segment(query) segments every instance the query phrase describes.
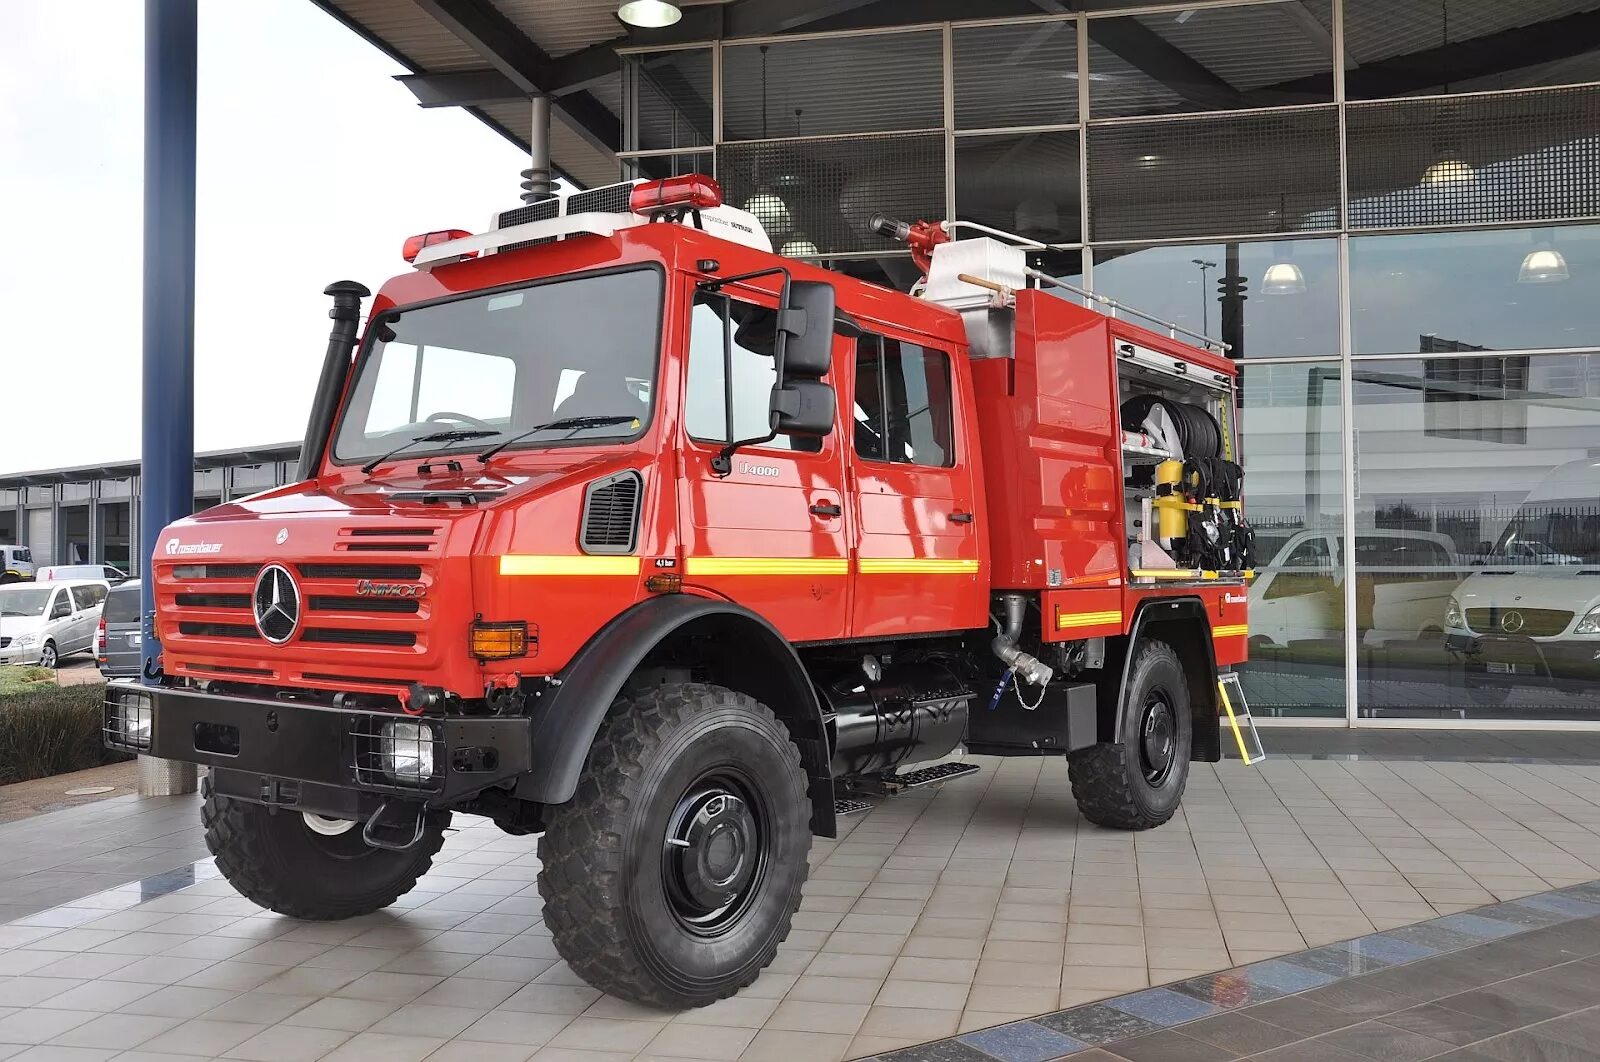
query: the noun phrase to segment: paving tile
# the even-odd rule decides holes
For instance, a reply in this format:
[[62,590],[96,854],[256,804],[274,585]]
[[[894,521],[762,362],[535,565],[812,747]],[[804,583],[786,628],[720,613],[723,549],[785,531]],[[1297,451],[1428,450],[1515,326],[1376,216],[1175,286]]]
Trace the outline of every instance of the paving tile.
[[1167,1027],[1220,1013],[1220,1008],[1201,999],[1166,988],[1154,988],[1108,1001],[1106,1005],[1144,1019],[1159,1027]]
[[1033,1020],[1049,1029],[1090,1045],[1097,1045],[1159,1031],[1163,1026],[1131,1013],[1102,1004],[1092,1005],[1040,1016]]
[[1045,1062],[1080,1050],[1086,1046],[1083,1042],[1032,1021],[1023,1021],[967,1033],[958,1038],[961,1043],[976,1048],[1001,1062]]
[[1230,1057],[1255,1054],[1301,1039],[1302,1034],[1258,1020],[1245,1013],[1233,1012],[1202,1019],[1182,1026],[1182,1035],[1231,1052]]
[[344,1042],[353,1034],[344,1031],[282,1025],[270,1027],[226,1051],[224,1057],[258,1062],[313,1062]]

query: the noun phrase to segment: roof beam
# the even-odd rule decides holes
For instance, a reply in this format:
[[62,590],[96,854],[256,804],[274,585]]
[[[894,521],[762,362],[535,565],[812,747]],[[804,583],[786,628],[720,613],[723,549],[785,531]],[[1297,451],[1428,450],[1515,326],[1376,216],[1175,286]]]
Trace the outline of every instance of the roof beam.
[[396,75],[394,79],[409,89],[423,108],[480,106],[528,98],[528,94],[498,70],[487,69],[482,70],[433,74]]
[[[1546,62],[1569,58],[1600,47],[1600,10],[1571,15],[1368,63],[1346,71],[1346,95],[1351,98],[1370,98],[1402,94],[1514,71]],[[1264,95],[1313,91],[1326,84],[1326,75],[1316,75],[1254,90]]]
[[[417,6],[436,20],[527,96],[546,94],[557,76],[552,59],[502,13],[484,0],[414,0]],[[588,92],[578,91],[556,99],[556,109],[572,128],[602,150],[614,152],[620,147],[620,120]]]
[[1241,94],[1231,85],[1167,40],[1134,18],[1095,19],[1090,26],[1091,42],[1105,48],[1187,102],[1206,109],[1230,109],[1242,106]]

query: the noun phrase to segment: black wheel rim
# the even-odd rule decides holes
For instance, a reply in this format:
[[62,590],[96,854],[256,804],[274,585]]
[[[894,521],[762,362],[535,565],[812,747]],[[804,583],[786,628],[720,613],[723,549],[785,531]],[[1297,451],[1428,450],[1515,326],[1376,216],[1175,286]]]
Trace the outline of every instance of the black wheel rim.
[[697,936],[714,937],[728,932],[748,911],[761,888],[767,873],[770,812],[760,787],[740,771],[728,766],[702,772],[685,790],[669,817],[662,858],[662,879],[668,908],[681,927]]
[[1157,689],[1147,693],[1141,712],[1139,746],[1142,772],[1149,786],[1160,787],[1171,775],[1176,761],[1177,725],[1175,711],[1164,691]]

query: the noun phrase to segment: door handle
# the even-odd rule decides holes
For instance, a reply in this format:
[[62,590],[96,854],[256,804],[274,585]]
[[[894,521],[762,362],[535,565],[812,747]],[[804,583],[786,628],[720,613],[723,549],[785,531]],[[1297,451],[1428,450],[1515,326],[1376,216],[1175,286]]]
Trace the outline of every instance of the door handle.
[[809,511],[814,515],[831,518],[841,516],[842,510],[838,504],[832,503],[816,503],[809,506]]
[[957,511],[949,515],[949,521],[956,523],[973,523],[974,516],[971,512]]

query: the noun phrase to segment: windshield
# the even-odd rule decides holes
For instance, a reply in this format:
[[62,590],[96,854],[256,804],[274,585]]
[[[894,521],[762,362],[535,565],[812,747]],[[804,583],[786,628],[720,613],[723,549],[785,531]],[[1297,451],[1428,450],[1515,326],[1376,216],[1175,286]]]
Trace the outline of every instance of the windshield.
[[362,357],[353,391],[334,441],[333,456],[341,462],[365,462],[420,436],[458,430],[463,437],[420,443],[406,451],[407,456],[463,449],[479,450],[547,421],[577,417],[619,417],[619,421],[530,435],[511,449],[632,438],[648,423],[658,359],[662,280],[659,270],[647,268],[536,284],[515,290],[487,293],[385,315],[389,336],[379,335]]
[[1502,533],[1492,552],[1494,563],[1549,564],[1588,564],[1600,561],[1600,496],[1525,502]]
[[52,593],[52,587],[10,587],[0,589],[0,616],[42,616]]

